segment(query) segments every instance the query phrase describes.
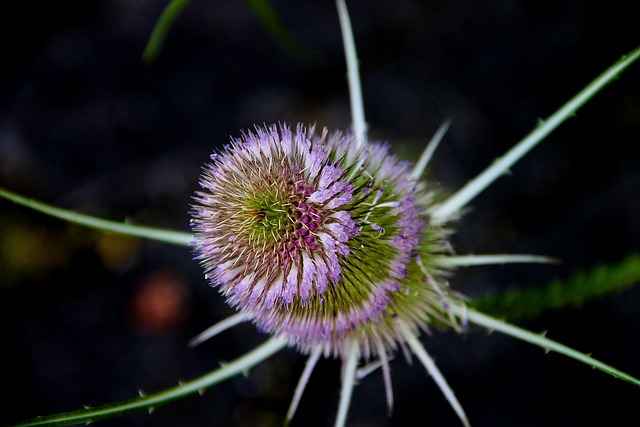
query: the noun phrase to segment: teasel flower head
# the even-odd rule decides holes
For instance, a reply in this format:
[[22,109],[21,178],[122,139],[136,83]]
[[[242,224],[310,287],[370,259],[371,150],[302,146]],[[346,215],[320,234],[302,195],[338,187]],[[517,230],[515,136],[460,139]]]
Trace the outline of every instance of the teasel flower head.
[[430,191],[412,175],[411,165],[390,153],[386,144],[377,143],[357,144],[353,135],[297,126],[294,130],[286,125],[270,125],[247,132],[212,156],[212,163],[206,166],[194,204],[192,224],[196,241],[196,256],[203,266],[210,284],[218,287],[229,303],[264,332],[281,337],[304,353],[315,353],[344,357],[355,348],[360,358],[383,357],[403,345],[408,330],[414,333],[435,321],[456,325],[446,311],[451,297],[442,273],[431,260],[447,252],[446,230],[430,223],[429,210],[433,203]]

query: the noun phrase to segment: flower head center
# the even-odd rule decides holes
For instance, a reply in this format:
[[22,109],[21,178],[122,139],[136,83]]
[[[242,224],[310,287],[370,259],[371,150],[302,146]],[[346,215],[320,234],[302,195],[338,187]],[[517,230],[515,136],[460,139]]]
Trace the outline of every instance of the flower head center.
[[247,219],[241,223],[245,225],[244,229],[248,234],[248,239],[252,245],[265,246],[271,248],[276,247],[279,252],[288,253],[298,250],[314,250],[318,248],[317,233],[325,223],[326,215],[322,208],[306,200],[315,190],[300,180],[285,180],[287,185],[275,192],[272,187],[249,198],[245,202],[245,212]]

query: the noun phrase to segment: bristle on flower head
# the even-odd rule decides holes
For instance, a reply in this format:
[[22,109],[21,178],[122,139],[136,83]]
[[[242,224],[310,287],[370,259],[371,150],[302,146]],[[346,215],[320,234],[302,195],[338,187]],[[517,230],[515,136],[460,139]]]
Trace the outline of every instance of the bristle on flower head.
[[316,132],[300,125],[293,131],[285,125],[272,125],[247,132],[213,156],[200,181],[203,191],[197,193],[192,222],[196,241],[196,256],[204,267],[211,284],[220,288],[230,304],[242,312],[263,331],[283,337],[305,353],[321,347],[325,355],[342,355],[356,342],[360,353],[365,357],[377,354],[381,349],[392,350],[403,339],[398,327],[398,320],[414,329],[423,328],[434,319],[443,319],[446,308],[445,288],[429,258],[445,250],[445,231],[430,226],[427,212],[431,198],[424,186],[412,177],[410,165],[389,153],[386,145],[373,142],[359,147],[351,134]]

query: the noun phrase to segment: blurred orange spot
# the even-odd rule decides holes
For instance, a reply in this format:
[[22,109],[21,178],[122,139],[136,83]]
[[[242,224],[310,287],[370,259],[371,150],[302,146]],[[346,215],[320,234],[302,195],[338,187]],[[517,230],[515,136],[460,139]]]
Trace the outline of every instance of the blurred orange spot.
[[176,330],[187,316],[188,306],[186,286],[180,278],[172,273],[164,271],[157,271],[146,277],[140,284],[132,297],[130,309],[130,318],[135,327],[147,332],[158,333],[166,333]]

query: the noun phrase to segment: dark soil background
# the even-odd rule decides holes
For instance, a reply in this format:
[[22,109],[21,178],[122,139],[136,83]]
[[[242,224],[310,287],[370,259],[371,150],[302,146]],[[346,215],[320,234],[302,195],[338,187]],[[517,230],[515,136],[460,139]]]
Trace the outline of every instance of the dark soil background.
[[[2,7],[0,103],[0,186],[70,209],[110,218],[188,231],[190,197],[209,154],[241,129],[277,121],[315,123],[332,129],[349,127],[350,118],[344,60],[335,6],[332,1],[271,2],[286,25],[313,53],[307,60],[291,55],[266,32],[245,2],[230,0],[193,0],[174,26],[155,65],[143,65],[140,54],[165,2],[145,0],[113,1],[22,1]],[[208,287],[188,249],[103,234],[60,222],[0,200],[0,299],[3,397],[0,424],[135,397],[140,389],[153,392],[208,372],[266,339],[246,324],[191,350],[186,342],[197,333],[231,313],[215,290]],[[429,176],[445,193],[459,188],[626,52],[640,44],[637,16],[624,1],[381,1],[348,1],[361,61],[366,113],[372,137],[391,141],[403,155],[415,156],[446,117],[453,120],[452,128],[436,154]],[[561,258],[558,266],[503,266],[463,269],[450,281],[453,287],[472,297],[540,284],[604,262],[615,262],[640,249],[640,64],[635,65],[476,200],[452,240],[459,253],[539,253]],[[464,336],[438,331],[422,339],[465,408],[474,426],[543,426],[626,425],[637,416],[640,389],[571,360],[503,336],[474,329]],[[251,371],[248,378],[237,377],[204,393],[145,413],[99,422],[97,426],[280,426],[305,359],[289,349]],[[521,323],[639,377],[640,289],[632,289]],[[421,365],[409,366],[399,354],[391,366],[396,404],[391,418],[386,415],[381,374],[377,371],[358,385],[350,412],[350,426],[459,426],[455,415]],[[292,426],[330,426],[334,421],[339,391],[339,361],[329,360],[318,364]]]

